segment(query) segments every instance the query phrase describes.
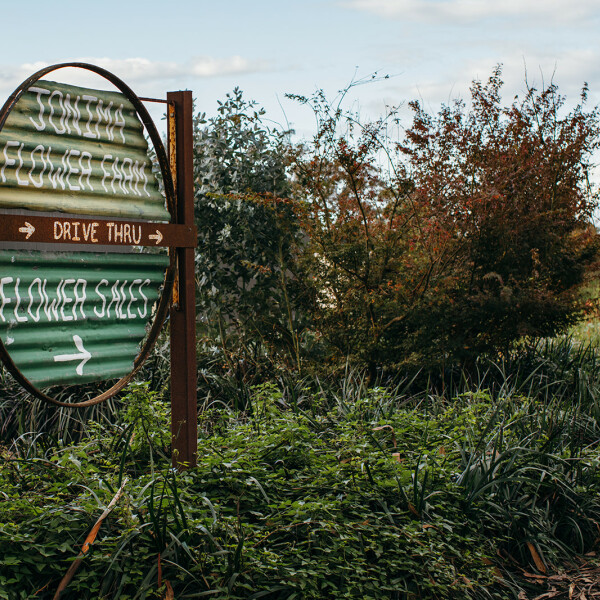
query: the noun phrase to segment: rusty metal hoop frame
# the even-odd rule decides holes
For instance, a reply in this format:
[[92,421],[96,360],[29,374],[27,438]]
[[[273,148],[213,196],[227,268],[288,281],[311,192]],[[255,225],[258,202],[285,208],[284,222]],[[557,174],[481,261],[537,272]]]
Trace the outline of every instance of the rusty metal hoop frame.
[[[54,71],[65,68],[78,68],[95,73],[112,83],[133,105],[154,146],[163,179],[168,211],[171,217],[171,223],[176,223],[175,190],[169,163],[165,149],[159,134],[146,108],[139,97],[119,78],[107,70],[92,64],[73,62],[55,64],[39,70],[23,82],[11,95],[0,110],[0,132],[3,127],[9,114],[23,94],[32,85],[46,75]],[[82,408],[101,403],[111,398],[128,384],[146,360],[157,339],[167,314],[173,287],[176,264],[176,253],[169,247],[170,263],[166,270],[161,297],[150,330],[140,351],[134,360],[132,371],[120,379],[110,388],[96,397],[77,403],[63,402],[43,393],[24,376],[14,363],[2,341],[0,339],[0,359],[14,378],[28,392],[35,397],[58,406],[70,408]]]

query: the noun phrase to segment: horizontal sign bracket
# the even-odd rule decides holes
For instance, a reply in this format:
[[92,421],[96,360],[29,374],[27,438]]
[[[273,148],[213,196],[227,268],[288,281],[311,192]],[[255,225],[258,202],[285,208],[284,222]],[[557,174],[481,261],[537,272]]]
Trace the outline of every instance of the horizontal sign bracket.
[[108,219],[87,219],[87,218],[5,214],[0,214],[0,241],[16,242],[94,245],[179,247],[192,248],[197,246],[197,231],[195,226],[139,221]]

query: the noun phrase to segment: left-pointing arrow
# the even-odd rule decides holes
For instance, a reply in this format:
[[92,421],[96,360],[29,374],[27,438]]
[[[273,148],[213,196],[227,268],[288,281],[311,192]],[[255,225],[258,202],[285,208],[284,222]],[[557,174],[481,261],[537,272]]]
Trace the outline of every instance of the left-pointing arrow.
[[26,220],[24,226],[19,228],[19,232],[27,234],[25,239],[29,239],[31,236],[35,231],[35,227],[28,222]]
[[83,375],[83,368],[86,363],[91,357],[92,355],[84,348],[81,337],[77,335],[73,335],[73,340],[80,353],[74,354],[66,354],[54,356],[54,362],[67,362],[81,360],[80,364],[76,368],[76,373],[81,376]]

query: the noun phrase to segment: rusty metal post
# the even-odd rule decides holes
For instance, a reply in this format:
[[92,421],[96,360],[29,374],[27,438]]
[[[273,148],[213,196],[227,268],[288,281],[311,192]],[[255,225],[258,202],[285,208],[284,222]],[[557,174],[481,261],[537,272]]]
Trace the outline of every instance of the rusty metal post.
[[[177,248],[177,271],[170,314],[171,396],[171,412],[172,454],[173,466],[182,469],[197,466],[197,384],[195,318],[195,277],[193,248]],[[175,187],[177,224],[194,226],[193,134],[193,107],[191,90],[167,93],[168,111],[168,138],[169,156]]]

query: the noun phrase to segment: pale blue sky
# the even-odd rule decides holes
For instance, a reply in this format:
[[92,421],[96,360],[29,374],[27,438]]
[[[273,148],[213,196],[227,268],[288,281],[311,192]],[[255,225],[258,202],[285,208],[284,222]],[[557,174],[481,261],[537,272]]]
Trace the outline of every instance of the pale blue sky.
[[375,71],[392,76],[388,80],[356,88],[347,105],[360,110],[364,117],[379,116],[385,103],[398,104],[418,97],[433,109],[456,95],[465,97],[472,77],[486,78],[496,63],[503,63],[507,100],[523,88],[525,64],[531,82],[554,79],[562,91],[575,101],[584,80],[590,83],[592,103],[600,102],[600,0],[311,0],[299,1],[183,0],[167,6],[166,2],[128,0],[93,2],[30,0],[26,2],[3,2],[0,44],[0,101],[4,100],[21,81],[42,65],[78,60],[100,64],[125,80],[140,96],[164,97],[166,90],[193,89],[198,109],[214,114],[218,100],[237,85],[267,108],[269,117],[279,123],[289,119],[301,135],[311,134],[313,121],[309,111],[284,98],[286,93],[309,94],[321,86],[332,96],[355,76],[364,77]]

